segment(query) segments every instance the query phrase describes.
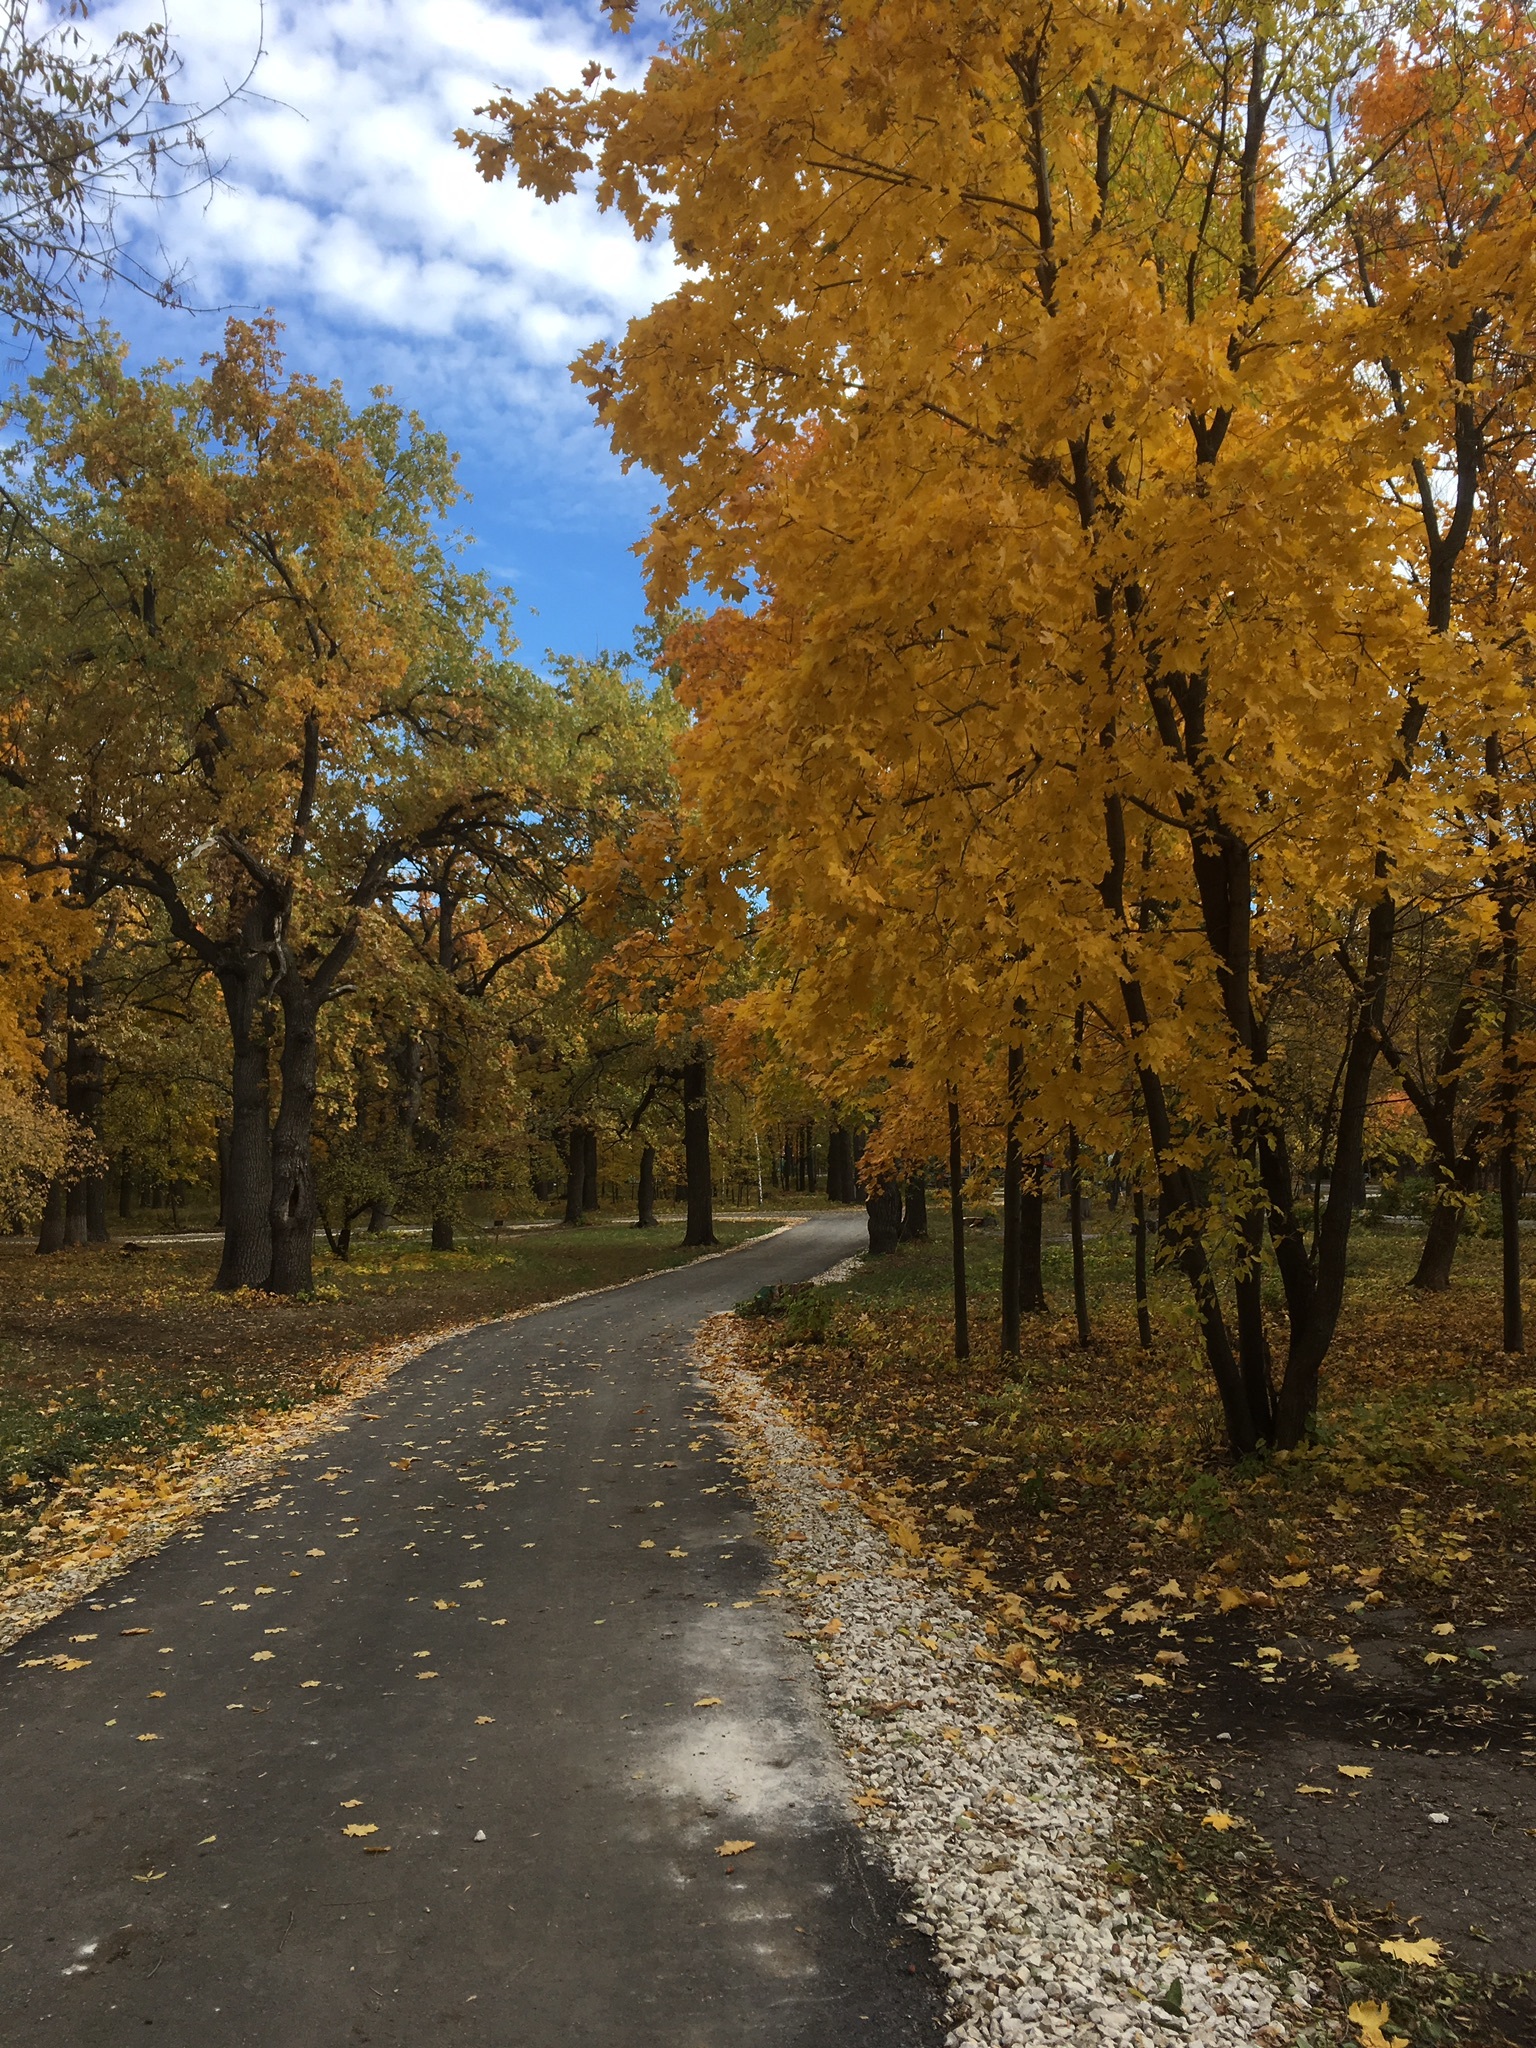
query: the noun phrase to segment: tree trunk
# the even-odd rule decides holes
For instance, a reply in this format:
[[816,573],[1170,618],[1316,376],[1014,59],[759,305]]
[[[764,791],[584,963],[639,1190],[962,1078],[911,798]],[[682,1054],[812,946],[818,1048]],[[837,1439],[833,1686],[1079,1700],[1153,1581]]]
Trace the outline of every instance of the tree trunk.
[[656,1154],[654,1146],[646,1145],[642,1151],[639,1176],[637,1229],[657,1228],[657,1218],[655,1212],[656,1191],[655,1170]]
[[269,1208],[271,1259],[265,1284],[268,1292],[284,1296],[311,1291],[316,1202],[312,1155],[312,1130],[318,1066],[318,1006],[312,987],[292,969],[279,985],[285,1025],[280,1063],[281,1095],[271,1143],[271,1188]]
[[582,1207],[584,1212],[591,1213],[598,1211],[600,1206],[598,1135],[594,1127],[588,1126],[583,1131],[583,1178]]
[[1138,1188],[1134,1197],[1134,1280],[1138,1341],[1142,1351],[1150,1351],[1152,1344],[1152,1330],[1149,1310],[1146,1207],[1144,1194]]
[[263,1286],[270,1267],[271,1136],[268,1067],[266,961],[253,959],[219,973],[232,1044],[231,1105],[223,1211],[224,1243],[215,1287],[223,1291]]
[[926,1177],[920,1174],[910,1178],[906,1183],[904,1204],[901,1226],[902,1242],[927,1242],[929,1234],[926,1200]]
[[901,1219],[901,1193],[899,1184],[893,1180],[884,1183],[866,1198],[870,1256],[893,1255],[899,1247]]
[[455,1058],[455,1049],[446,1027],[438,1030],[435,1037],[436,1067],[434,1114],[431,1141],[434,1156],[433,1209],[431,1220],[431,1249],[450,1253],[455,1247],[455,1228],[458,1192],[456,1165],[457,1140],[462,1106],[458,1064]]
[[[1380,1044],[1396,931],[1396,903],[1386,889],[1367,917],[1366,963],[1360,979],[1363,995],[1353,1023],[1344,1069],[1329,1198],[1318,1230],[1314,1261],[1315,1283],[1308,1314],[1300,1327],[1293,1327],[1288,1359],[1275,1409],[1274,1439],[1278,1449],[1296,1449],[1306,1437],[1315,1410],[1321,1365],[1331,1345],[1343,1299],[1353,1213],[1352,1196],[1363,1173],[1363,1144],[1372,1073]],[[1234,1441],[1234,1448],[1246,1451],[1253,1444]]]
[[[1021,1346],[1021,1289],[1022,1155],[1017,1133],[1017,1118],[1011,1114],[1007,1126],[1004,1157],[1000,1340],[1002,1357],[1017,1359]],[[1010,1098],[1015,1093],[1023,1056],[1018,1048],[1010,1048],[1008,1056]]]
[[834,1126],[828,1136],[827,1195],[829,1202],[852,1203],[859,1200],[855,1177],[852,1137],[844,1126]]
[[684,1141],[687,1190],[687,1223],[684,1246],[712,1246],[718,1243],[713,1226],[713,1212],[706,1055],[699,1052],[686,1061],[683,1068]]
[[1045,1314],[1047,1307],[1043,1278],[1044,1160],[1034,1159],[1029,1164],[1019,1198],[1020,1227],[1020,1309],[1022,1314]]
[[[131,1171],[127,1151],[121,1154],[119,1165],[118,1212],[120,1219],[129,1219],[133,1212],[133,1191]],[[224,1160],[227,1150],[227,1141],[221,1139],[220,1216],[219,1221],[222,1226],[223,1182]]]
[[1068,1125],[1069,1218],[1072,1258],[1073,1296],[1078,1343],[1085,1348],[1091,1345],[1092,1336],[1087,1303],[1083,1232],[1083,1210],[1079,1146],[1075,1126]]
[[1499,1175],[1503,1317],[1503,1349],[1506,1354],[1524,1354],[1519,1227],[1519,1079],[1515,1048],[1518,994],[1518,941],[1513,909],[1507,899],[1500,906],[1499,921],[1502,943],[1501,1091],[1503,1095],[1500,1120]]
[[564,1213],[562,1219],[563,1227],[583,1227],[585,1220],[582,1203],[585,1180],[586,1157],[583,1127],[573,1124],[567,1135],[567,1166]]
[[65,1245],[67,1186],[61,1178],[50,1182],[40,1223],[36,1250],[38,1254],[50,1254],[62,1251]]
[[951,1227],[954,1351],[957,1361],[969,1358],[968,1303],[964,1230],[962,1133],[960,1111],[956,1091],[951,1087],[948,1097],[949,1181]]
[[1410,1283],[1416,1289],[1435,1292],[1448,1291],[1465,1212],[1462,1202],[1439,1196],[1431,1211],[1417,1267]]

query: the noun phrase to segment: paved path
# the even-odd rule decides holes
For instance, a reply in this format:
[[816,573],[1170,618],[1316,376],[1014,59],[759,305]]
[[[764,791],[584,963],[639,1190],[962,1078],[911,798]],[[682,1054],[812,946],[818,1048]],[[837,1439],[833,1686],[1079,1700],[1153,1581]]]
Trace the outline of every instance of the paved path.
[[[836,1754],[818,1714],[815,1676],[781,1601],[755,1598],[774,1578],[700,1389],[683,1364],[697,1321],[770,1280],[809,1277],[859,1245],[862,1217],[824,1216],[774,1240],[441,1345],[402,1373],[346,1432],[321,1439],[272,1481],[0,1659],[0,2040],[104,2048],[145,2040],[215,2048],[349,2048],[353,2043],[510,2048],[929,2048],[943,2037],[929,1964],[849,1819]],[[55,1655],[85,1661],[74,1671],[27,1663]],[[720,1843],[752,1839],[753,1850],[721,1858]]]

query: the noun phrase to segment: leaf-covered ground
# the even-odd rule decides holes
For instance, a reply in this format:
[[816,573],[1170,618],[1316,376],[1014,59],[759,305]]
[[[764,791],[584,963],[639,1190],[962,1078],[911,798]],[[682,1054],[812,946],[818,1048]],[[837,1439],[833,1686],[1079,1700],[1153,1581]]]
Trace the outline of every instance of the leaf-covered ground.
[[1102,1212],[1088,1253],[1094,1346],[1077,1346],[1065,1245],[1047,1250],[1050,1315],[1029,1320],[1020,1363],[997,1358],[997,1233],[969,1232],[976,1353],[963,1369],[950,1356],[947,1220],[937,1213],[933,1242],[868,1266],[849,1281],[753,1323],[757,1361],[862,1477],[872,1509],[899,1540],[951,1572],[987,1609],[999,1656],[1113,1766],[1162,1789],[1159,1826],[1121,1844],[1125,1884],[1193,1921],[1310,1966],[1328,1986],[1333,2015],[1316,2038],[1369,2039],[1369,2019],[1346,2020],[1349,2007],[1391,2006],[1385,2033],[1421,2042],[1536,2042],[1536,2013],[1519,1978],[1536,1963],[1528,1900],[1536,1890],[1536,1715],[1536,1396],[1526,1364],[1498,1353],[1497,1245],[1467,1242],[1450,1295],[1422,1298],[1406,1286],[1418,1245],[1408,1233],[1360,1232],[1350,1305],[1327,1379],[1317,1445],[1293,1457],[1231,1465],[1176,1285],[1154,1283],[1155,1351],[1144,1358],[1135,1343],[1127,1234]]
[[[117,1246],[37,1258],[17,1243],[0,1250],[0,1589],[40,1568],[57,1547],[52,1534],[103,1490],[152,1490],[173,1465],[179,1475],[253,1425],[345,1391],[356,1369],[396,1344],[689,1261],[675,1225],[644,1233],[620,1224],[540,1231],[477,1239],[452,1254],[432,1253],[419,1238],[364,1240],[348,1263],[319,1256],[314,1296],[301,1300],[212,1291],[219,1245],[161,1239],[134,1253]],[[772,1225],[727,1222],[718,1228],[724,1246]]]

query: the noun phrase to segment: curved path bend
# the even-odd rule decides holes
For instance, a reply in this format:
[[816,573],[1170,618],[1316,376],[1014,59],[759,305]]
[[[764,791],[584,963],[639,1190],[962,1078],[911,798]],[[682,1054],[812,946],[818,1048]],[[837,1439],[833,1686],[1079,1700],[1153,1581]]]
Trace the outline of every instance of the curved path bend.
[[687,1353],[698,1322],[768,1282],[807,1278],[860,1246],[863,1218],[833,1214],[735,1252],[439,1344],[309,1453],[0,1658],[0,2040],[58,2048],[348,2048],[358,2043],[479,2048],[934,2048],[944,2033],[927,1953],[898,1923],[899,1902],[851,1822],[840,1759],[819,1714],[814,1669],[772,1588],[772,1566]]

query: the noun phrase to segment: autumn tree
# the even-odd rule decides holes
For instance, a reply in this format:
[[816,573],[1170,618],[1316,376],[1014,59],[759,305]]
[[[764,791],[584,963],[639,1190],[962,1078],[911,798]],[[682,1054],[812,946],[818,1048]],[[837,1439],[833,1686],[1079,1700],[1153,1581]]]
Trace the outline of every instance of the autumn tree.
[[[1166,1256],[1185,1274],[1232,1447],[1301,1440],[1338,1319],[1402,903],[1422,888],[1448,814],[1477,811],[1490,735],[1523,731],[1524,699],[1506,647],[1446,626],[1483,467],[1468,426],[1478,365],[1529,327],[1532,229],[1517,118],[1478,160],[1479,197],[1455,261],[1376,262],[1370,296],[1344,279],[1356,221],[1382,205],[1427,112],[1379,113],[1369,95],[1388,51],[1435,30],[1429,14],[1326,17],[1201,7],[947,10],[863,0],[831,10],[684,9],[680,34],[632,93],[605,82],[489,106],[477,161],[555,200],[586,172],[642,238],[666,231],[689,268],[673,294],[577,368],[620,451],[661,477],[668,497],[646,545],[654,600],[672,605],[692,583],[759,607],[722,630],[730,657],[697,663],[682,773],[711,911],[727,934],[754,889],[770,901],[796,991],[834,973],[887,988],[869,1060],[909,1062],[932,1109],[962,1076],[1005,1071],[1008,1103],[1043,1102],[1053,1132],[1118,1117],[1152,1163]],[[1273,961],[1344,929],[1348,1043],[1332,1116],[1327,1202],[1308,1242],[1270,1036]],[[1277,1385],[1259,1277],[1273,1256],[1285,1291],[1288,1341]]]

